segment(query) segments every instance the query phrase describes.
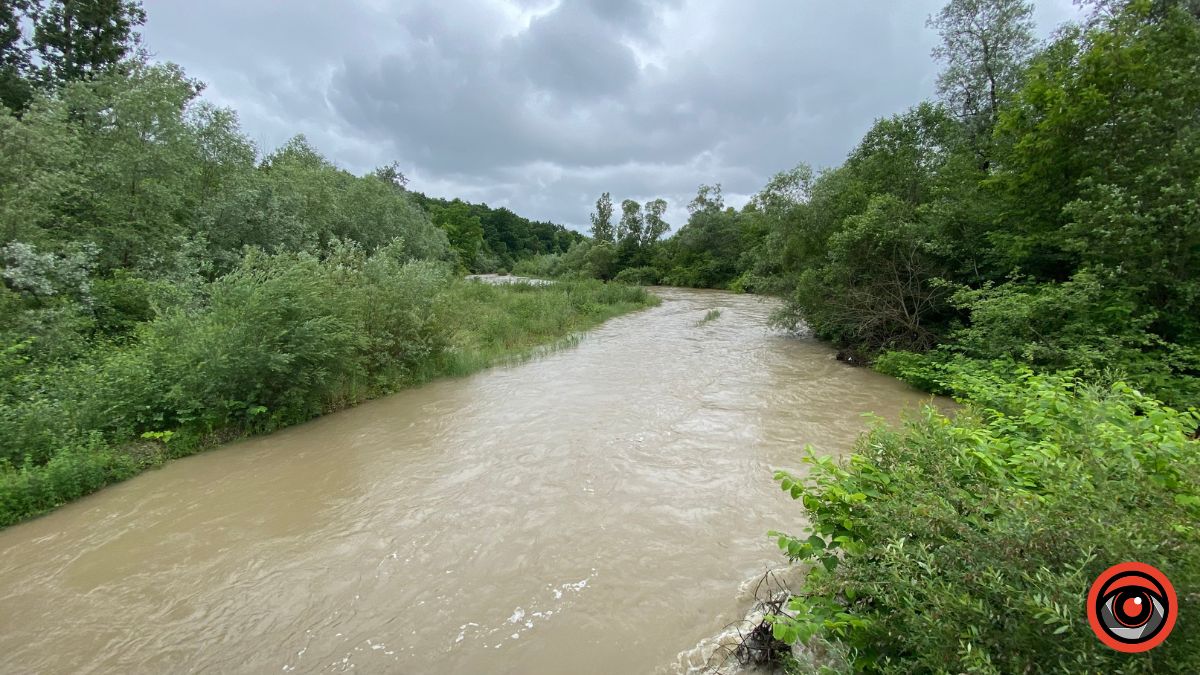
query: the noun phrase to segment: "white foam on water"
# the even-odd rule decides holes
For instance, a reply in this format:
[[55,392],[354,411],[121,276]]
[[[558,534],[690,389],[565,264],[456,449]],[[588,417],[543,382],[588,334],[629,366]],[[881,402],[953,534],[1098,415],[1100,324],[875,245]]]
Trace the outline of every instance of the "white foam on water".
[[[533,598],[530,602],[515,608],[509,616],[496,626],[487,627],[473,622],[462,624],[451,645],[452,650],[470,639],[477,639],[485,642],[484,647],[499,648],[499,645],[486,644],[497,637],[514,641],[519,640],[524,633],[534,629],[539,621],[547,621],[556,615],[562,613],[573,604],[573,596],[577,596],[587,589],[591,580],[597,576],[597,571],[593,568],[588,576],[580,580],[546,585],[546,589],[553,597],[552,608],[538,608],[546,603],[545,596],[541,599]],[[515,625],[517,632],[510,632]]]
[[732,674],[750,671],[756,672],[753,667],[744,667],[739,664],[734,653],[744,637],[762,623],[766,614],[759,604],[760,600],[775,596],[787,588],[796,588],[807,568],[799,565],[789,565],[752,576],[739,584],[736,597],[739,603],[747,607],[746,613],[716,634],[703,639],[691,648],[680,652],[673,663],[668,666],[667,673],[708,674],[715,673]]

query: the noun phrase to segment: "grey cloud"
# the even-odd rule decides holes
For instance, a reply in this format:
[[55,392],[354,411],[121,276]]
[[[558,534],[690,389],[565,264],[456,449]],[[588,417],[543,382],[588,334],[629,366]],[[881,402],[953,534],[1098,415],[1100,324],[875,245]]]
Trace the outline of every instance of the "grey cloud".
[[557,96],[574,96],[586,98],[620,94],[636,82],[639,70],[632,50],[615,39],[613,32],[583,3],[570,3],[533,20],[527,31],[510,39],[512,53],[516,55],[511,65],[514,75],[523,72],[537,89],[546,90]]
[[[416,190],[505,205],[526,216],[582,226],[597,194],[607,190],[619,198],[669,198],[676,226],[697,184],[723,182],[729,203],[739,204],[772,174],[803,161],[819,166],[837,165],[876,118],[896,113],[931,95],[937,67],[928,54],[937,38],[923,24],[942,0],[892,2],[793,0],[728,3],[712,0],[412,0],[399,6],[380,0],[317,1],[215,0],[201,4],[147,0],[146,44],[161,58],[176,61],[209,84],[211,99],[239,110],[249,136],[270,148],[301,132],[333,160],[357,172],[396,159],[411,173]],[[1075,14],[1069,0],[1043,0],[1037,14],[1044,33]]]

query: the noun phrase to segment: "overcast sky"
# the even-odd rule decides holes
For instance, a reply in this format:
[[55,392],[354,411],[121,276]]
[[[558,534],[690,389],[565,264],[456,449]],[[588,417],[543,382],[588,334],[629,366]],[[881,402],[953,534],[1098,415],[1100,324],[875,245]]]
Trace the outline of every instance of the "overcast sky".
[[[941,0],[248,0],[145,0],[144,42],[156,59],[174,61],[207,84],[206,99],[237,110],[246,133],[268,152],[300,132],[336,164],[359,174],[395,160],[410,178],[412,190],[508,207],[522,215],[585,229],[596,196],[610,190],[615,200],[666,198],[672,204],[668,219],[678,228],[698,184],[721,182],[729,204],[740,205],[774,173],[804,162],[819,167],[838,165],[876,117],[894,114],[932,95],[938,66],[929,55],[937,36],[923,26]],[[1042,36],[1077,13],[1070,0],[1040,0],[1036,16]]]

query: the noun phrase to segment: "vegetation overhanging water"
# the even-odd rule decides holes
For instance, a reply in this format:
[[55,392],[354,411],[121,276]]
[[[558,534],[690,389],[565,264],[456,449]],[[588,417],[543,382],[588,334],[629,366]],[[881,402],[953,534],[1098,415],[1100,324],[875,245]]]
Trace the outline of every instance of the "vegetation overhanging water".
[[[145,15],[138,2],[92,3],[45,0],[0,4],[0,389],[0,523],[9,524],[221,439],[285,426],[441,374],[461,374],[648,303],[648,295],[623,283],[720,288],[782,297],[774,325],[805,328],[834,344],[844,358],[966,402],[965,411],[949,419],[932,410],[901,429],[872,431],[842,463],[813,456],[808,468],[776,475],[808,517],[775,537],[786,556],[812,566],[787,614],[771,619],[775,638],[824,650],[826,667],[889,672],[1200,671],[1200,631],[1181,629],[1145,658],[1127,658],[1096,641],[1078,604],[1098,572],[1123,559],[1153,563],[1183,589],[1200,587],[1200,459],[1195,406],[1200,397],[1200,202],[1200,68],[1200,9],[1193,0],[1093,0],[1081,21],[1063,26],[1041,45],[1033,37],[1033,6],[1023,0],[950,0],[929,22],[940,36],[938,98],[877,120],[841,166],[816,172],[805,164],[778,174],[740,210],[726,205],[720,184],[701,185],[684,224],[670,237],[666,200],[597,199],[590,237],[498,208],[412,193],[396,163],[359,177],[339,168],[300,136],[268,153],[249,142],[233,112],[204,102],[201,83],[133,48]],[[511,272],[575,281],[538,288],[491,289],[455,281],[461,273]],[[699,342],[738,328],[726,306],[687,318]],[[651,500],[663,517],[687,524],[694,512]],[[1197,594],[1183,590],[1179,616],[1196,614]],[[698,487],[720,479],[684,468],[679,472]],[[79,572],[101,579],[124,567],[108,559],[109,569]],[[169,661],[170,646],[142,644]],[[738,420],[760,431],[771,420]],[[602,439],[610,429],[581,426]]]

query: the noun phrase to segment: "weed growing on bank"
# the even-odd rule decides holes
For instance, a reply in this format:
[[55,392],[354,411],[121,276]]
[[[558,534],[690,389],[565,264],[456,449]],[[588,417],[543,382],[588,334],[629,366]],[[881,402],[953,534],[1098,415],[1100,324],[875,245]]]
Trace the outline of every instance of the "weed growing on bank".
[[348,244],[322,258],[309,254],[248,254],[236,270],[210,284],[194,305],[169,310],[141,324],[125,340],[93,343],[68,364],[34,365],[28,354],[32,342],[5,349],[0,366],[11,371],[0,394],[0,527],[37,514],[166,461],[239,436],[270,431],[440,376],[467,374],[574,335],[614,316],[657,302],[641,288],[587,281],[538,286],[515,284],[494,286],[455,279],[444,264],[408,261],[398,248],[385,247],[371,256]]
[[810,473],[805,479],[779,472],[782,487],[803,503],[813,526],[802,537],[775,533],[790,558],[813,566],[792,606],[797,618],[775,617],[775,635],[790,642],[806,642],[815,637],[844,646],[853,670],[902,673],[919,672],[1200,672],[1200,634],[1181,625],[1158,649],[1146,654],[1121,654],[1102,645],[1089,627],[1085,606],[1089,586],[1104,569],[1121,562],[1140,561],[1161,569],[1179,590],[1180,617],[1200,614],[1200,596],[1184,589],[1200,588],[1200,444],[1192,435],[1200,421],[1198,413],[1176,411],[1120,382],[1107,386],[1089,385],[1065,375],[1035,375],[1026,368],[1012,376],[965,370],[948,372],[942,384],[969,403],[951,419],[930,407],[901,429],[877,428],[860,441],[854,454],[844,462],[809,455]]

